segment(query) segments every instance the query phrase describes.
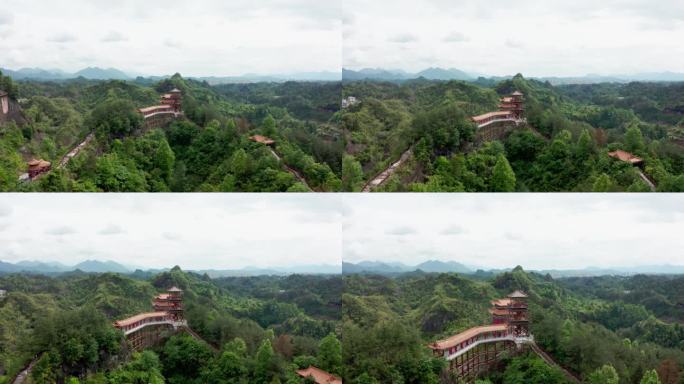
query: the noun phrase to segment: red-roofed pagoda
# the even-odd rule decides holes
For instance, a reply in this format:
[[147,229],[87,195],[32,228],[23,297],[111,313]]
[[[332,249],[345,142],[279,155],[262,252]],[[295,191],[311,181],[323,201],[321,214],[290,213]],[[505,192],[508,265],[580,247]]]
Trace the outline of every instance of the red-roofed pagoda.
[[492,316],[492,325],[475,327],[443,340],[437,341],[429,345],[436,357],[444,357],[450,365],[448,369],[464,380],[472,379],[496,364],[503,356],[515,353],[521,349],[524,344],[532,343],[534,339],[529,330],[529,323],[527,295],[520,291],[515,291],[505,298],[492,301],[492,307],[489,311]]
[[165,293],[160,294],[155,297],[153,302],[154,312],[143,313],[121,320],[115,322],[114,326],[124,332],[127,340],[132,349],[138,351],[156,344],[163,336],[168,331],[175,331],[180,328],[187,328],[187,323],[184,317],[182,298],[182,290],[176,287],[172,287]]
[[145,121],[145,126],[149,128],[158,127],[162,126],[168,123],[172,120],[179,118],[183,115],[182,106],[182,92],[178,89],[175,88],[168,93],[161,96],[160,105],[151,106],[139,109]]

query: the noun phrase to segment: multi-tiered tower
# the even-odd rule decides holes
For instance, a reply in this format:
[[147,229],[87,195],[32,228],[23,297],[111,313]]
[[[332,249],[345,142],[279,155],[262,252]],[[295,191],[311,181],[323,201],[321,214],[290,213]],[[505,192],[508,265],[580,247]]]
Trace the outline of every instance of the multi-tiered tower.
[[159,294],[154,298],[153,305],[156,312],[167,312],[172,317],[174,321],[184,321],[184,309],[182,299],[182,290],[174,286],[174,287],[168,289],[167,293]]
[[527,337],[530,335],[529,328],[528,303],[527,302],[528,296],[522,291],[517,290],[510,294],[504,299],[500,299],[492,301],[493,306],[490,310],[493,324],[507,324],[509,334],[518,337]]
[[522,93],[518,91],[514,91],[510,96],[501,98],[499,106],[499,110],[504,111],[511,111],[515,118],[519,120],[523,118],[524,110],[524,97]]
[[180,113],[182,108],[182,101],[181,90],[175,88],[168,93],[169,94],[164,94],[161,99],[161,103],[164,105],[167,105],[171,107],[175,113]]

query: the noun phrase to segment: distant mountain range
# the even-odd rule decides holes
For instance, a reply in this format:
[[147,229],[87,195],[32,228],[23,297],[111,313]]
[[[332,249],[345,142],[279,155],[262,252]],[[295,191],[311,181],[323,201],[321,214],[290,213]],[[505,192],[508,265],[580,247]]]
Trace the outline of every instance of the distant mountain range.
[[[429,80],[453,80],[474,81],[482,78],[498,81],[512,78],[514,76],[490,76],[482,74],[469,73],[458,69],[429,68],[419,72],[412,73],[401,70],[391,70],[379,68],[367,68],[356,71],[348,69],[342,69],[342,77],[344,81],[374,80],[377,81],[403,81],[422,78]],[[616,75],[610,76],[590,74],[584,76],[568,77],[530,77],[538,80],[547,81],[555,85],[568,84],[584,84],[609,82],[624,83],[636,81],[671,82],[684,81],[684,73],[664,72],[658,72],[656,73],[645,73],[630,75]]]
[[422,78],[430,80],[474,80],[478,77],[457,69],[429,68],[416,73],[411,73],[400,70],[372,69],[368,68],[357,71],[343,69],[342,74],[343,80],[353,81],[358,80],[373,80],[398,81]]
[[[146,272],[163,272],[171,268],[152,269],[144,270],[140,268],[124,265],[114,261],[87,260],[72,266],[56,262],[24,261],[13,263],[0,261],[0,274],[7,273],[57,274],[78,271],[89,273],[116,273],[127,274],[134,273],[136,270]],[[233,276],[281,275],[300,274],[340,274],[341,270],[340,266],[328,265],[322,264],[320,265],[307,265],[287,267],[281,268],[277,267],[266,269],[262,268],[248,267],[237,269],[232,269],[220,270],[216,269],[206,270],[189,270],[201,274],[206,274],[213,278]]]
[[396,274],[416,271],[418,270],[430,273],[462,273],[467,274],[474,273],[474,270],[462,264],[452,261],[446,262],[434,260],[430,260],[414,266],[410,266],[402,263],[389,263],[368,261],[364,261],[357,264],[345,262],[341,265],[343,274],[361,274],[365,273],[376,274]]
[[[343,274],[368,274],[393,275],[418,271],[429,273],[451,273],[474,274],[481,271],[492,273],[499,273],[512,270],[514,268],[502,269],[492,269],[486,270],[485,268],[469,266],[456,262],[450,261],[446,262],[434,260],[430,260],[414,266],[410,266],[402,263],[388,263],[376,261],[364,261],[356,263],[343,262],[342,271]],[[591,267],[580,269],[556,270],[531,270],[542,274],[548,274],[555,278],[570,277],[580,277],[614,275],[659,274],[684,274],[684,266],[662,265],[655,265],[651,266],[607,268],[601,268]]]
[[[213,85],[232,83],[276,82],[295,81],[355,81],[364,80],[387,81],[405,81],[415,79],[439,80],[446,81],[452,80],[473,81],[484,79],[498,81],[511,78],[514,76],[490,76],[483,74],[471,73],[454,68],[431,67],[416,73],[399,70],[376,68],[367,68],[359,70],[342,69],[342,73],[325,71],[319,72],[305,72],[289,74],[274,74],[270,75],[248,74],[237,76],[212,76],[188,77],[201,81],[206,81]],[[88,67],[74,73],[70,73],[57,69],[25,68],[14,70],[0,68],[3,73],[17,80],[59,81],[80,78],[95,80],[133,80],[138,77],[155,80],[160,80],[170,77],[170,75],[161,76],[157,75],[132,75],[115,68]],[[584,84],[608,82],[625,83],[635,81],[671,82],[684,81],[684,73],[664,72],[655,72],[630,75],[616,75],[610,76],[591,74],[573,77],[530,77],[543,81],[548,81],[554,85],[567,84]]]
[[[14,70],[0,68],[2,72],[16,80],[27,80],[50,81],[74,79],[81,77],[86,79],[95,80],[134,80],[137,76],[130,75],[118,69],[112,68],[105,69],[97,67],[88,67],[74,73],[70,73],[57,69],[25,68]],[[201,81],[206,81],[212,85],[228,83],[276,82],[295,81],[340,81],[341,77],[340,73],[330,72],[301,72],[303,73],[265,75],[251,74],[247,74],[239,76],[225,76],[189,77]],[[169,76],[139,76],[158,80],[168,78]]]

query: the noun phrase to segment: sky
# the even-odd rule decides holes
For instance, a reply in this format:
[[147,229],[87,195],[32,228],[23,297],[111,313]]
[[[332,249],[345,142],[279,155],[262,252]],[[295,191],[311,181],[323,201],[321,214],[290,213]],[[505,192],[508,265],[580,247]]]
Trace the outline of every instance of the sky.
[[132,75],[169,75],[179,72],[186,76],[227,76],[246,74],[282,74],[325,71],[341,72],[341,4],[339,0],[196,0],[192,1],[176,0],[152,1],[124,0],[3,0],[0,10],[0,67],[16,70],[25,67],[63,70],[73,72],[91,66],[119,68]]
[[343,261],[348,262],[373,261],[398,262],[413,266],[428,260],[454,261],[470,266],[488,269],[511,268],[520,265],[527,269],[579,269],[587,267],[633,267],[663,265],[684,266],[684,196],[675,194],[513,194],[355,194],[343,196]]
[[456,68],[479,74],[503,76],[521,73],[527,76],[568,76],[648,73],[665,71],[684,72],[684,12],[684,1],[678,0],[515,0],[422,0],[418,2],[406,0],[343,0],[343,67],[351,69],[373,68],[398,69],[414,72],[430,67]]
[[128,266],[145,268],[168,268],[178,265],[185,269],[236,269],[249,266],[262,268],[310,265],[341,265],[341,198],[335,195],[211,194],[3,194],[0,198],[0,260],[10,262],[27,260],[54,261],[74,265],[85,260],[115,261]]

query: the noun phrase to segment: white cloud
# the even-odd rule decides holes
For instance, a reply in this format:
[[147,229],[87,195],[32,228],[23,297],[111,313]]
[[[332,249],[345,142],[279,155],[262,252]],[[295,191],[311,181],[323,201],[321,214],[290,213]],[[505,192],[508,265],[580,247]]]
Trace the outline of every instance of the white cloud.
[[78,40],[79,39],[75,36],[69,33],[63,32],[59,33],[56,33],[58,34],[48,36],[47,41],[55,43],[65,43],[74,42]]
[[0,26],[13,24],[14,20],[14,18],[13,14],[8,12],[4,10],[0,10]]
[[60,236],[73,234],[77,232],[73,227],[65,225],[61,226],[47,229],[44,233],[55,236]]
[[401,34],[395,35],[389,38],[388,41],[390,42],[402,44],[407,43],[416,42],[420,39],[415,35],[407,33],[403,33]]
[[453,43],[457,43],[470,41],[470,40],[467,36],[460,32],[456,31],[452,32],[448,35],[444,37],[443,41]]
[[128,37],[119,32],[115,31],[111,31],[100,39],[102,42],[111,43],[128,41],[129,39]]
[[[344,195],[344,204],[353,208],[343,218],[344,235],[343,260],[350,262],[375,260],[415,265],[428,259],[450,260],[487,268],[508,268],[519,264],[529,269],[600,267],[622,267],[661,264],[684,265],[682,254],[684,242],[680,229],[684,227],[684,195],[566,194],[406,194],[363,195]],[[410,241],[401,242],[396,234],[402,227],[409,234],[413,228],[420,228],[420,232],[411,233]]]
[[111,235],[115,235],[124,234],[126,231],[121,226],[114,224],[109,224],[98,232],[98,234],[107,236]]
[[[393,69],[397,68],[415,72],[430,67],[457,68],[475,73],[494,75],[512,75],[520,72],[529,76],[572,76],[590,73],[605,74],[616,74],[665,71],[684,72],[684,60],[672,60],[673,57],[684,57],[684,45],[680,44],[684,37],[684,2],[677,0],[664,0],[655,2],[648,0],[577,0],[573,1],[551,0],[542,2],[535,0],[506,1],[502,0],[483,1],[479,0],[422,0],[419,7],[414,0],[381,0],[370,2],[362,0],[344,0],[345,21],[343,28],[345,36],[343,66],[353,69],[383,67]],[[404,44],[387,44],[401,35],[411,36],[413,41],[420,41],[420,49],[406,50]]]
[[[249,73],[284,73],[314,71],[340,71],[342,59],[341,46],[341,6],[338,0],[262,0],[258,1],[236,0],[197,0],[192,2],[172,0],[162,2],[82,0],[58,1],[34,0],[7,0],[2,3],[3,9],[12,9],[12,14],[0,12],[0,32],[13,38],[0,40],[0,50],[3,54],[3,67],[10,66],[10,70],[25,67],[59,68],[73,73],[87,66],[114,67],[133,74],[162,75],[179,72],[187,76],[217,75],[222,76]],[[84,60],[75,52],[86,52],[90,60]]]
[[90,195],[68,194],[14,194],[2,196],[2,203],[13,207],[13,214],[1,219],[8,225],[0,234],[0,254],[0,260],[13,262],[28,260],[58,261],[71,266],[86,259],[115,260],[123,264],[151,268],[171,267],[178,264],[185,269],[227,269],[251,266],[267,268],[311,264],[341,265],[341,230],[340,197],[333,195],[227,194],[114,194]]

